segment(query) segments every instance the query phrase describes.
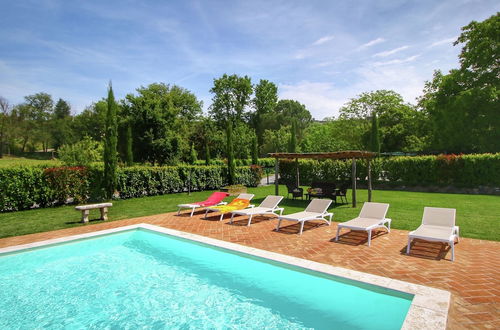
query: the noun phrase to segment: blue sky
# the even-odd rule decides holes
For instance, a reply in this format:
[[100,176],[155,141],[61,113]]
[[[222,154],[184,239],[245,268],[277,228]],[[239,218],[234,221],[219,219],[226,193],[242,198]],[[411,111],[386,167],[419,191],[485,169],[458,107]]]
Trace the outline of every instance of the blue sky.
[[87,106],[105,96],[108,81],[112,79],[115,94],[119,98],[153,82],[176,84],[191,90],[204,102],[205,110],[210,104],[213,79],[225,73],[250,76],[255,84],[262,78],[278,84],[280,98],[295,99],[305,104],[316,119],[337,115],[340,106],[360,93],[378,89],[393,89],[411,103],[421,94],[424,82],[432,78],[433,69],[446,71],[458,66],[457,56],[461,47],[451,45],[460,32],[460,28],[473,20],[481,21],[500,10],[500,2],[486,0],[402,1],[398,0],[334,1],[152,1],[58,1],[54,0],[14,1],[0,0],[3,14],[0,23],[0,95],[13,104],[21,102],[24,96],[43,91],[51,94],[55,100],[60,97],[70,102],[74,113],[80,112]]

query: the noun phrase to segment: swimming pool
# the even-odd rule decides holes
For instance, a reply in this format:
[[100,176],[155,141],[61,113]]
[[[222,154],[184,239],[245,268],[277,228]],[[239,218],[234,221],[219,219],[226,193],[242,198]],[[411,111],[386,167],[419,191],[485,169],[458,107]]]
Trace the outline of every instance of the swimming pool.
[[333,329],[401,329],[414,298],[413,294],[366,284],[329,275],[183,239],[140,227],[115,233],[0,256],[0,329],[19,328],[194,328],[217,329],[226,328]]

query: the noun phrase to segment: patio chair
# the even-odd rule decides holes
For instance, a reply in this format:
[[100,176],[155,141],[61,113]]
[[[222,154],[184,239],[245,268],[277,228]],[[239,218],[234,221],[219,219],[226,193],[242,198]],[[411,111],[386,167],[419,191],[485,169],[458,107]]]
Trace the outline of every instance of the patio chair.
[[[276,231],[279,231],[280,225],[282,220],[296,221],[301,223],[299,234],[301,235],[303,231],[304,224],[306,221],[317,220],[324,220],[330,226],[333,215],[333,213],[328,213],[328,209],[333,201],[329,200],[313,199],[304,211],[291,214],[283,216],[279,216]],[[325,219],[329,216],[329,220]]]
[[389,233],[390,231],[391,219],[385,218],[390,204],[369,202],[365,202],[360,212],[360,214],[357,218],[338,224],[337,232],[335,241],[338,241],[339,233],[342,228],[347,228],[351,230],[355,230],[366,231],[368,234],[368,246],[372,245],[371,244],[371,240],[372,230],[379,228],[385,228]]
[[303,199],[303,188],[295,186],[297,185],[293,183],[288,183],[286,184],[287,190],[288,192],[287,197],[291,194],[292,194],[292,198],[294,199],[298,197],[301,197],[299,198]]
[[425,207],[422,220],[422,224],[415,230],[410,232],[408,237],[407,254],[410,254],[411,242],[414,239],[420,239],[428,241],[434,241],[448,243],[451,249],[452,255],[451,261],[454,261],[454,246],[455,240],[459,241],[459,227],[455,225],[455,220],[456,210],[451,208],[443,208]]
[[185,204],[179,204],[178,206],[178,210],[177,215],[180,215],[180,211],[184,208],[191,209],[190,217],[192,217],[195,210],[195,209],[199,208],[226,204],[226,203],[221,201],[226,197],[230,195],[226,192],[214,192],[204,201]]
[[206,208],[204,219],[207,219],[207,215],[209,211],[214,212],[220,212],[220,221],[222,221],[225,214],[232,211],[244,209],[248,207],[254,207],[254,205],[250,205],[250,201],[254,196],[254,194],[249,194],[243,193],[238,195],[235,199],[228,204],[219,206],[215,206]]
[[253,215],[276,215],[278,216],[277,212],[279,211],[279,216],[281,216],[284,208],[279,208],[277,207],[283,198],[283,196],[268,195],[262,202],[258,207],[247,209],[235,211],[230,212],[232,213],[230,222],[232,225],[233,221],[234,215],[241,215],[249,217],[247,226],[250,226]]
[[[334,191],[334,196],[336,197],[340,197],[340,201],[343,202],[345,201],[346,205],[348,203],[347,196],[347,191],[350,185],[349,183],[344,183],[340,185],[339,188]],[[337,201],[336,198],[335,201]]]

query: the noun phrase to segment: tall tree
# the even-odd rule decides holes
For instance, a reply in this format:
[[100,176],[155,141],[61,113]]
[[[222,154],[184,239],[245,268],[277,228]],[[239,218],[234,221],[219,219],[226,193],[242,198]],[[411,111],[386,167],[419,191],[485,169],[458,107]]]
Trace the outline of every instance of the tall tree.
[[292,125],[290,127],[290,138],[288,150],[289,153],[296,153],[297,151],[296,125],[296,121],[292,121]]
[[42,147],[44,151],[47,151],[50,141],[51,136],[49,126],[49,120],[52,115],[54,106],[53,101],[51,95],[44,93],[36,93],[38,94],[30,95],[25,97],[26,104],[29,108],[29,111],[34,122],[36,126],[34,131],[35,135],[35,140],[42,143]]
[[63,119],[69,117],[71,114],[71,108],[68,102],[60,98],[59,99],[54,108],[54,117],[57,119]]
[[125,161],[127,166],[132,166],[133,164],[133,144],[132,127],[129,121],[126,125],[125,138],[125,142],[126,140],[125,147]]
[[189,163],[192,165],[194,165],[196,162],[198,158],[197,152],[194,146],[194,144],[191,144],[190,154],[189,159]]
[[228,121],[235,122],[244,120],[245,108],[248,104],[253,90],[252,89],[251,79],[247,76],[241,77],[235,74],[231,75],[224,74],[223,76],[217,79],[214,79],[214,85],[209,91],[214,94],[212,101],[212,105],[210,106],[209,113],[222,128]]
[[106,119],[104,153],[103,159],[104,163],[104,185],[106,198],[110,199],[113,197],[116,187],[116,178],[117,156],[117,134],[118,136],[117,127],[117,105],[114,96],[111,81],[108,88],[107,107]]
[[208,139],[206,139],[205,142],[205,165],[210,165],[211,159],[210,152],[210,148],[208,143]]
[[252,164],[254,165],[258,165],[258,147],[257,138],[255,135],[252,139]]
[[71,136],[70,123],[69,118],[71,114],[71,108],[67,101],[62,100],[64,99],[59,98],[54,108],[52,123],[52,138],[53,146],[57,151],[63,144],[70,143],[70,134]]
[[377,115],[374,111],[372,114],[370,138],[370,151],[377,152],[375,153],[380,153],[380,143],[379,130],[378,119]]
[[313,119],[311,114],[304,105],[294,100],[286,100],[279,100],[275,108],[275,111],[268,113],[263,116],[263,128],[268,129],[275,130],[279,129],[283,126],[291,126],[293,121],[296,121],[297,135],[298,142],[302,139],[305,128],[311,123]]
[[264,129],[263,124],[263,120],[266,114],[274,113],[278,100],[278,90],[277,86],[273,83],[267,80],[260,80],[259,83],[255,87],[255,95],[252,101],[255,112],[253,113],[252,122],[254,129],[255,129],[258,141],[258,145],[261,146],[262,142]]
[[429,114],[433,127],[433,148],[438,151],[451,152],[500,152],[500,88],[500,67],[499,63],[500,53],[500,12],[481,22],[473,22],[462,28],[463,31],[454,45],[464,44],[459,57],[461,65],[459,69],[453,69],[445,75],[438,71],[434,74],[433,80],[427,83],[423,95],[418,104]]
[[234,154],[233,139],[233,135],[232,128],[233,124],[230,120],[227,125],[226,133],[227,139],[227,155],[228,177],[228,182],[230,185],[235,184],[236,180],[235,179],[235,159]]

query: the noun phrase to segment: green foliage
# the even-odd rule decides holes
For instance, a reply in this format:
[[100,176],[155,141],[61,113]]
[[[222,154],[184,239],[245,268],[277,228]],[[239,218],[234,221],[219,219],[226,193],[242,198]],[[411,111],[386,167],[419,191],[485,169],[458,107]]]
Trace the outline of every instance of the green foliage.
[[210,165],[211,161],[210,150],[209,145],[207,139],[205,142],[205,165]]
[[302,152],[331,152],[345,150],[359,150],[364,149],[363,141],[364,125],[359,119],[342,119],[332,120],[330,119],[323,123],[313,123],[307,127],[304,133],[304,137],[300,144]]
[[278,90],[276,85],[270,81],[261,79],[255,87],[255,96],[252,101],[255,111],[252,117],[252,124],[256,132],[258,145],[261,146],[263,143],[263,137],[264,129],[263,124],[264,116],[274,112],[278,101]]
[[57,167],[55,168],[48,168],[44,170],[45,181],[51,192],[50,196],[51,204],[60,205],[66,204],[68,200],[72,200],[73,203],[81,203],[87,200],[89,196],[89,175],[86,167]]
[[112,198],[116,188],[116,184],[117,176],[116,178],[117,158],[117,134],[118,136],[117,127],[117,105],[115,101],[111,83],[110,83],[108,91],[107,106],[107,110],[105,132],[104,154],[103,158],[104,164],[104,172],[103,181],[106,199],[110,199]]
[[262,147],[262,152],[265,154],[276,152],[286,152],[288,148],[288,144],[290,140],[290,128],[287,126],[283,126],[276,130],[264,130],[264,143]]
[[[311,123],[313,118],[304,105],[294,100],[279,100],[273,112],[268,113],[263,116],[263,129],[268,130],[277,130],[284,126],[291,126],[293,121],[296,121],[297,129],[296,127],[298,141],[300,142],[303,137],[303,133],[307,126]],[[266,143],[265,137],[263,143]]]
[[194,165],[197,160],[197,154],[196,150],[194,146],[194,144],[191,145],[190,154],[189,163],[192,165]]
[[130,123],[127,123],[126,127],[125,142],[125,161],[127,166],[132,166],[133,164],[133,143],[132,128]]
[[251,95],[253,91],[250,77],[247,76],[241,77],[235,74],[231,75],[224,74],[223,76],[217,79],[214,79],[214,85],[209,91],[214,94],[209,112],[219,126],[223,126],[229,121],[235,123],[243,120],[245,106],[249,103]]
[[227,164],[228,172],[227,170],[228,178],[228,182],[230,185],[236,183],[235,171],[234,152],[233,145],[233,141],[232,122],[229,121],[227,124],[226,135],[227,133]]
[[252,140],[252,164],[254,165],[258,165],[259,160],[258,159],[258,148],[257,137],[254,137]]
[[69,117],[71,114],[71,108],[68,102],[60,98],[59,99],[54,108],[54,117],[57,119],[63,119]]
[[372,114],[370,137],[370,151],[377,152],[375,153],[380,153],[380,146],[379,129],[378,118],[376,113]]
[[103,148],[101,143],[95,141],[90,137],[86,136],[83,140],[71,145],[65,145],[60,148],[59,153],[59,159],[67,166],[87,166],[94,162],[102,161]]
[[[388,182],[395,185],[422,186],[450,186],[473,188],[481,185],[486,186],[500,187],[500,153],[493,154],[450,155],[428,156],[411,156],[383,158],[378,158],[372,161],[372,176],[374,181]],[[330,181],[334,182],[349,181],[351,174],[351,161],[315,160],[299,160],[301,182],[309,184],[314,181]],[[293,181],[295,177],[295,161],[280,161],[280,178],[285,182],[289,180]],[[357,161],[358,177],[364,182],[367,175],[366,162]]]
[[296,127],[296,123],[294,119],[290,128],[290,138],[288,148],[288,152],[291,153],[296,153],[297,151],[297,141],[296,134],[297,130]]

